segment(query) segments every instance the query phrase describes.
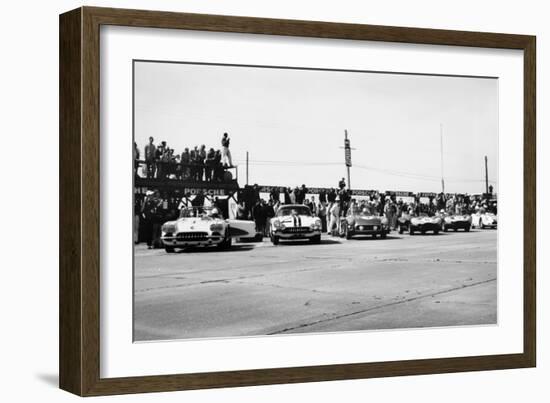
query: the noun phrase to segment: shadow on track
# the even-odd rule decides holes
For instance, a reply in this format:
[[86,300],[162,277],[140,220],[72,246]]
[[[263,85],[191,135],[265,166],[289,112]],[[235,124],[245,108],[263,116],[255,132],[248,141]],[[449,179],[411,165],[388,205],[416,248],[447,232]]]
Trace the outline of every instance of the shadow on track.
[[226,249],[219,249],[215,247],[190,247],[182,249],[176,249],[176,252],[173,254],[190,253],[219,253],[236,252],[240,252],[249,251],[255,248],[255,245],[245,244],[233,244],[230,248]]
[[281,238],[279,245],[276,246],[282,246],[303,245],[309,245],[313,246],[324,245],[330,245],[339,244],[343,243],[339,240],[339,238],[334,239],[330,239],[322,238],[320,243],[319,244],[315,244],[308,240],[282,240]]
[[388,234],[386,238],[380,238],[382,237],[378,236],[374,238],[370,235],[357,235],[352,238],[353,239],[347,240],[351,242],[354,241],[366,241],[381,242],[393,240],[398,240],[403,239],[404,235],[402,236],[389,235]]

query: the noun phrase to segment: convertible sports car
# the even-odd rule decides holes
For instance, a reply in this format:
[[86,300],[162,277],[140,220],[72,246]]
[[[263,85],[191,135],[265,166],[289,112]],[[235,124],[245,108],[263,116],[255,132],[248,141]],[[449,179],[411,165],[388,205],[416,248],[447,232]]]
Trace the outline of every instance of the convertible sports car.
[[456,230],[461,229],[467,232],[469,232],[472,225],[472,217],[467,214],[463,215],[448,215],[443,217],[442,229],[446,232],[450,230],[458,231]]
[[488,228],[497,228],[497,216],[493,213],[485,212],[487,213],[478,213],[471,214],[472,227],[478,227],[483,229]]
[[295,204],[293,205],[284,205],[279,208],[274,216],[270,221],[270,226],[271,240],[273,245],[277,245],[282,240],[309,239],[313,243],[321,243],[321,229],[322,227],[320,218],[313,216],[308,206]]
[[384,239],[390,231],[387,218],[370,214],[366,209],[361,210],[350,208],[345,217],[341,220],[340,227],[340,236],[349,239],[356,235],[371,235],[374,239],[379,235]]
[[201,246],[216,246],[221,249],[227,249],[231,247],[232,243],[232,238],[240,237],[255,236],[255,224],[253,221],[224,219],[217,208],[207,207],[186,207],[181,210],[179,218],[174,221],[170,221],[163,224],[161,230],[161,239],[164,245],[166,252],[170,253],[174,252],[176,248],[183,248]]
[[433,233],[437,235],[442,227],[442,220],[440,216],[435,216],[429,217],[426,213],[422,213],[418,216],[414,216],[410,218],[409,229],[409,234],[413,236],[415,232],[420,232],[422,235],[429,231],[433,231]]

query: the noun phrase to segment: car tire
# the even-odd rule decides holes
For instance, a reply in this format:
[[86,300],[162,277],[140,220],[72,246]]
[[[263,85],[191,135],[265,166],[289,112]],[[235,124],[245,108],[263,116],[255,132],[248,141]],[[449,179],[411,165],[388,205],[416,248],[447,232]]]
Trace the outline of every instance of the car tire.
[[311,242],[315,244],[320,244],[321,242],[321,237],[322,236],[319,235],[315,236],[311,238],[310,239]]
[[415,232],[412,226],[409,226],[409,233],[411,236],[414,235]]
[[346,239],[348,240],[352,239],[352,235],[347,227],[347,225],[344,230],[345,236]]
[[219,244],[218,245],[219,249],[229,249],[232,245],[232,239],[229,235],[229,229],[227,229],[225,235],[224,240]]
[[279,237],[275,235],[274,234],[271,238],[272,244],[274,245],[278,245],[279,243]]
[[340,238],[342,238],[346,237],[347,233],[347,226],[345,222],[343,222],[340,224],[339,233]]
[[170,246],[165,246],[165,248],[164,248],[167,254],[168,253],[173,253],[175,252],[175,248]]

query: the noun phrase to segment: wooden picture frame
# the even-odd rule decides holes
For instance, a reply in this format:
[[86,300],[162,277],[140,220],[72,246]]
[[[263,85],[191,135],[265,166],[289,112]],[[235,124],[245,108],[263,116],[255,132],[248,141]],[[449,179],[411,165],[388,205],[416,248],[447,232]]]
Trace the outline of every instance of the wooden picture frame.
[[[60,15],[60,295],[60,388],[79,395],[85,396],[227,387],[320,381],[533,367],[536,362],[536,142],[536,68],[536,42],[534,36],[366,25],[149,11],[83,7]],[[101,25],[117,25],[124,26],[343,39],[524,50],[524,215],[523,254],[524,298],[523,353],[482,356],[283,368],[116,378],[100,378],[99,251],[100,240],[99,209],[100,200],[99,95],[99,38]]]

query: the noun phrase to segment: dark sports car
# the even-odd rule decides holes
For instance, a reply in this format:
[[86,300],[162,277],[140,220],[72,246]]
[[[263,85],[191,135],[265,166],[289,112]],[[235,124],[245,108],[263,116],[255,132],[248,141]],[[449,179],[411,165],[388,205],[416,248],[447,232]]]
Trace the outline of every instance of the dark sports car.
[[441,217],[435,216],[431,217],[424,213],[419,214],[421,215],[416,216],[404,215],[398,219],[399,231],[401,235],[404,231],[408,231],[410,235],[414,235],[416,231],[424,234],[427,232],[433,232],[434,234],[438,234],[442,227],[442,221]]
[[381,238],[385,238],[390,231],[387,219],[384,217],[370,214],[367,210],[361,210],[350,208],[345,216],[340,223],[340,236],[349,239],[357,235],[369,235],[376,238],[379,234]]
[[448,215],[443,218],[442,229],[446,232],[450,230],[458,231],[456,230],[461,229],[469,233],[472,223],[472,217],[467,214],[463,215]]

